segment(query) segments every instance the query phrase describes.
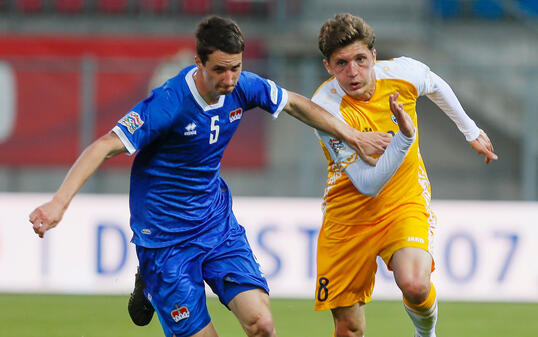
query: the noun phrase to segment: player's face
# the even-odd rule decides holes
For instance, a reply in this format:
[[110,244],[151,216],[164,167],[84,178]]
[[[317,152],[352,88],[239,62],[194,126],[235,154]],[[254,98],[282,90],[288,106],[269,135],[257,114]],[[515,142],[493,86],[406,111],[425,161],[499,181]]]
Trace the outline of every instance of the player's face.
[[376,60],[376,53],[375,49],[369,50],[366,44],[360,40],[334,51],[328,60],[324,60],[324,64],[329,74],[334,75],[340,85],[347,94],[352,97],[361,100],[367,100],[371,98],[375,89],[375,76],[374,67]]
[[242,53],[234,54],[230,54],[217,50],[210,54],[205,64],[202,64],[198,57],[194,58],[203,78],[205,88],[210,96],[217,97],[217,96],[231,93],[234,89],[236,85],[242,70]]

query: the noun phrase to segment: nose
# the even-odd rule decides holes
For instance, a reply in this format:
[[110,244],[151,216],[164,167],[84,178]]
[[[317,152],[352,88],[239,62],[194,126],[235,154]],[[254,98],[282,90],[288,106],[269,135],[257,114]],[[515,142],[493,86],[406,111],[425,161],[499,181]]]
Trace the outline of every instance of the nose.
[[233,72],[229,70],[227,71],[225,71],[224,76],[223,83],[228,86],[232,86],[234,84],[233,77]]
[[348,76],[353,77],[357,75],[358,73],[359,68],[358,64],[354,61],[352,61],[348,63],[346,71],[347,71]]

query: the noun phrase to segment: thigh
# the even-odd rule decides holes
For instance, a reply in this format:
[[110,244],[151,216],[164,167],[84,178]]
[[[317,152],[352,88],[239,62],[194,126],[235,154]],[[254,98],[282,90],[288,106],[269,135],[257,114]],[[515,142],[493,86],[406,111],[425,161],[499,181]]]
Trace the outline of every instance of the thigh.
[[228,306],[238,319],[243,328],[246,330],[259,319],[262,317],[272,321],[272,316],[270,311],[269,296],[266,292],[259,288],[257,289],[253,289],[242,292],[237,295],[230,301]]
[[201,262],[204,252],[196,247],[183,247],[176,245],[170,247],[151,249],[137,247],[137,253],[139,260],[141,274],[146,285],[145,294],[155,308],[166,336],[191,336],[207,327],[210,322],[210,317],[206,307],[205,288],[202,276]]
[[390,266],[394,273],[395,282],[402,288],[402,284],[411,282],[414,284],[418,282],[425,285],[429,285],[432,265],[432,258],[429,253],[422,249],[414,247],[405,247],[396,251],[393,255]]
[[[208,253],[203,264],[203,275],[204,279],[223,304],[227,306],[236,295],[251,289],[260,289],[265,293],[269,293],[267,282],[263,276],[246,237],[245,229],[238,224],[226,234],[225,239]],[[230,221],[236,221],[232,214]]]
[[399,250],[410,247],[417,248],[422,253],[416,253],[429,258],[430,263],[428,267],[432,272],[435,267],[432,254],[433,246],[433,240],[435,229],[435,225],[431,220],[426,213],[414,212],[400,212],[399,216],[389,220],[384,239],[383,247],[379,253],[390,270],[392,270],[392,260],[395,253]]
[[380,245],[377,226],[347,226],[324,223],[318,237],[317,260],[317,272],[315,310],[324,310],[351,306],[358,302],[366,303],[370,301],[374,285],[377,267],[376,258]]

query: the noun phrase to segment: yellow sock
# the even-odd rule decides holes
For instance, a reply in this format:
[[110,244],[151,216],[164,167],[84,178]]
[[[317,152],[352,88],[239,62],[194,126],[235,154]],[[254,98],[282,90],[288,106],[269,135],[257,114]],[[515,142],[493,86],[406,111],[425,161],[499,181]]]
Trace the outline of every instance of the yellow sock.
[[427,312],[432,308],[435,303],[436,299],[436,291],[434,286],[433,283],[430,283],[430,292],[426,299],[421,303],[417,304],[414,304],[410,302],[404,297],[403,298],[404,301],[406,306],[419,312]]
[[404,298],[404,306],[415,327],[415,337],[435,337],[435,325],[436,327],[438,309],[437,307],[436,292],[432,282],[431,284],[430,293],[422,303],[416,304],[411,303]]

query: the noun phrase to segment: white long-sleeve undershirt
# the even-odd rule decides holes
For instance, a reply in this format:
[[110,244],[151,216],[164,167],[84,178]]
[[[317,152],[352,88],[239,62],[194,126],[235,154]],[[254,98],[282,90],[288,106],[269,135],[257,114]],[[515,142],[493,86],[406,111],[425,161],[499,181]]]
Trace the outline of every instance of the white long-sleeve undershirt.
[[479,136],[480,130],[472,119],[467,115],[455,94],[449,85],[440,77],[434,73],[430,72],[432,79],[433,92],[425,95],[434,103],[456,124],[458,128],[464,135],[467,141],[473,141]]
[[[334,162],[344,168],[346,174],[358,191],[365,195],[373,197],[378,194],[392,177],[403,161],[410,147],[416,139],[416,134],[410,139],[398,131],[383,153],[375,166],[371,166],[360,159],[349,145],[339,141],[333,137],[318,130],[318,136],[328,150]],[[336,147],[335,142],[340,142]]]

